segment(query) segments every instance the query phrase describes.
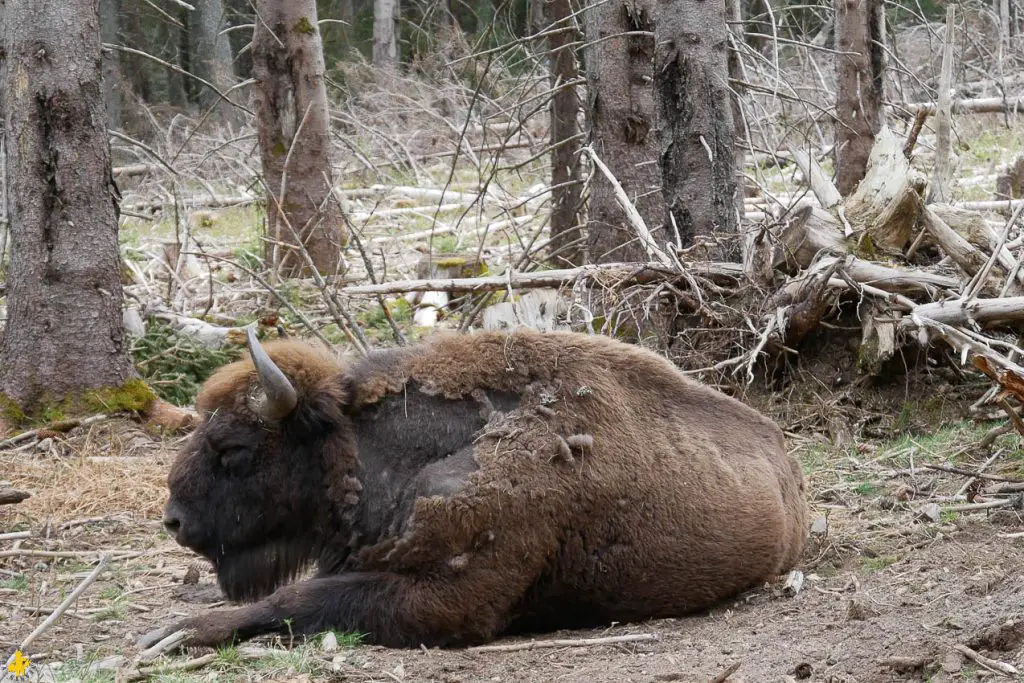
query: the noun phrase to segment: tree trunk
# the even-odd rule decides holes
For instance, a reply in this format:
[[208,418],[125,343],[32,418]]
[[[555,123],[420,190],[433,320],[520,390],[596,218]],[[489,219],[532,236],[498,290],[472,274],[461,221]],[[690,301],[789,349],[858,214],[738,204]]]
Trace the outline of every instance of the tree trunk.
[[[579,38],[576,32],[567,30],[550,34],[547,39],[551,63],[550,79],[552,88],[558,88],[551,101],[552,188],[551,239],[549,250],[556,262],[577,265],[581,265],[583,246],[581,242],[581,193],[580,146],[578,117],[580,106],[576,82],[579,77],[579,70],[573,45]],[[546,0],[547,25],[568,30],[573,27],[571,0]]]
[[18,132],[8,137],[9,214],[12,228],[6,332],[0,350],[0,388],[8,400],[30,410],[46,401],[75,397],[98,387],[121,387],[134,373],[122,324],[122,296],[118,242],[118,194],[112,177],[102,86],[98,0],[66,0],[40,3],[32,0],[6,0],[4,47],[6,56],[5,129]]
[[[195,5],[196,10],[189,14],[189,32],[192,68],[196,75],[212,83],[223,92],[230,88],[235,80],[229,35],[220,33],[224,23],[224,8],[221,0],[199,0]],[[205,108],[217,105],[220,118],[224,121],[235,124],[239,123],[237,112],[234,108],[209,89],[201,86],[198,99],[201,106]]]
[[[263,172],[269,191],[267,215],[268,261],[279,267],[283,276],[308,276],[310,260],[320,273],[333,276],[339,269],[341,247],[347,241],[337,200],[332,195],[332,172],[330,161],[329,115],[324,77],[325,68],[318,30],[315,0],[258,0],[257,11],[262,20],[256,22],[252,48],[257,124]],[[303,257],[297,236],[305,246],[309,259]]]
[[663,192],[667,209],[666,228],[672,234],[677,232],[684,247],[691,244],[695,236],[737,232],[736,190],[732,96],[728,84],[728,37],[725,0],[659,0],[656,39],[659,47],[656,57],[655,72],[664,129],[661,158]]
[[[108,128],[118,131],[121,127],[121,87],[120,54],[115,51],[108,51],[102,55],[102,74],[106,115]],[[120,0],[100,0],[100,19],[101,41],[105,43],[118,44],[120,4]]]
[[[588,93],[588,120],[593,149],[609,168],[645,221],[654,228],[659,227],[664,215],[658,154],[658,113],[653,87],[655,4],[652,0],[610,1],[589,6],[584,12],[586,39],[585,55]],[[643,261],[647,258],[643,244],[639,241],[616,198],[613,184],[602,173],[595,173],[590,188],[587,246],[590,262]],[[657,229],[654,238],[663,243],[665,233]]]
[[884,3],[880,0],[836,0],[836,29],[840,54],[836,55],[838,68],[837,120],[835,126],[835,163],[837,171],[837,188],[844,197],[852,193],[866,172],[869,156],[882,120],[881,114],[884,74],[884,53],[881,46],[884,42]]
[[394,66],[397,62],[397,45],[396,41],[397,21],[399,14],[399,0],[374,0],[373,40],[372,59],[373,65],[386,66]]
[[[146,103],[152,103],[152,89],[149,66],[142,57],[134,55],[120,55],[125,67],[124,72],[131,81],[131,87],[134,95]],[[137,9],[123,14],[127,45],[139,50],[152,52],[151,44],[143,28],[140,13]]]

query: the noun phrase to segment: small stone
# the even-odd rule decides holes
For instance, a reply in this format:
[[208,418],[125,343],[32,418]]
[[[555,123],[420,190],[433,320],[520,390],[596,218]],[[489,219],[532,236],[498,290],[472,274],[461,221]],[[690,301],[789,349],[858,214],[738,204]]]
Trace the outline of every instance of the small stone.
[[45,453],[49,453],[53,447],[54,442],[52,438],[47,437],[39,441],[36,445],[36,449],[40,452]]
[[344,654],[338,654],[332,658],[329,666],[332,672],[337,672],[341,670],[343,666],[346,662],[346,658]]
[[810,531],[812,535],[826,535],[828,531],[828,525],[826,517],[819,517],[813,520]]
[[952,650],[942,659],[941,666],[942,671],[951,674],[959,673],[963,666],[963,657],[958,651]]
[[324,636],[321,643],[321,649],[325,652],[335,652],[338,648],[338,643],[336,635],[332,632],[327,632]]

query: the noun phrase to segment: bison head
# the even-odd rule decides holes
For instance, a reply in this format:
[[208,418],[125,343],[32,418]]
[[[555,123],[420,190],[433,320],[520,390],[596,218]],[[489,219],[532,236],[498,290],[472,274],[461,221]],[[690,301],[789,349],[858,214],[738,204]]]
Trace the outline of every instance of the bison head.
[[339,526],[338,482],[355,480],[348,476],[355,465],[355,450],[345,414],[341,369],[330,356],[298,342],[278,342],[263,349],[250,329],[248,333],[249,357],[219,369],[203,386],[195,405],[205,417],[170,470],[168,484],[170,495],[164,514],[164,526],[179,543],[208,558],[215,566],[221,588],[231,600],[251,600],[263,597],[294,576],[319,554],[332,535],[345,532]]

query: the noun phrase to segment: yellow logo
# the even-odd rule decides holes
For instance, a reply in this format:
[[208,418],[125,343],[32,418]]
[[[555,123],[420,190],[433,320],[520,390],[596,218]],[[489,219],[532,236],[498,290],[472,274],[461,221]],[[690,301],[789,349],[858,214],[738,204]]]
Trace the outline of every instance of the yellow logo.
[[12,660],[7,664],[7,671],[14,674],[15,678],[19,678],[24,677],[30,664],[30,660],[22,654],[20,650],[15,652]]

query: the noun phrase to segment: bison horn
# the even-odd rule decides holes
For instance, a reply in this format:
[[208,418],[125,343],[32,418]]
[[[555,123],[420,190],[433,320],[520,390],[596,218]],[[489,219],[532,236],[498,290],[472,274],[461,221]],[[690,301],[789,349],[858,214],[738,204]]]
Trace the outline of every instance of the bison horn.
[[297,392],[285,374],[273,361],[262,347],[259,342],[252,327],[248,327],[247,332],[247,340],[248,348],[259,377],[262,396],[258,397],[256,408],[258,413],[264,418],[271,421],[279,420],[289,414],[297,404]]

